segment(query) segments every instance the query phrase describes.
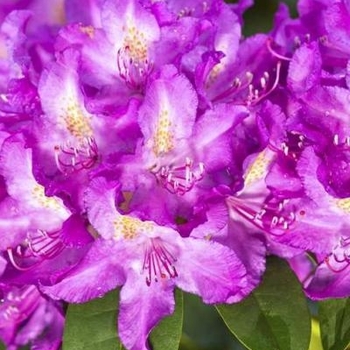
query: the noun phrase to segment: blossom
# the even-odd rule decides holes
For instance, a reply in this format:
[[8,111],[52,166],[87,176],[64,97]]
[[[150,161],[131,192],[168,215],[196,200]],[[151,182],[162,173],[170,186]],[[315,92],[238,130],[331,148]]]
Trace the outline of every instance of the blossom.
[[[69,302],[83,302],[103,294],[116,287],[122,285],[118,327],[120,338],[128,349],[147,349],[146,340],[151,329],[158,323],[161,318],[173,312],[174,302],[172,291],[175,285],[186,291],[201,295],[205,303],[229,302],[245,285],[245,267],[231,250],[217,243],[190,237],[183,238],[172,228],[158,225],[152,221],[142,221],[137,216],[120,214],[114,204],[117,196],[118,184],[109,184],[102,178],[94,178],[87,193],[86,202],[89,220],[100,236],[95,242],[79,265],[69,272],[62,281],[50,286],[43,286],[42,290],[53,298],[61,298]],[[143,318],[135,318],[135,314],[141,312]]]
[[77,0],[55,0],[49,7],[41,0],[5,2],[0,7],[0,82],[0,288],[4,295],[0,308],[0,336],[10,348],[30,342],[43,349],[51,339],[55,347],[59,347],[63,319],[60,301],[82,303],[104,295],[115,288],[121,288],[118,330],[124,346],[129,350],[149,349],[147,337],[159,321],[174,311],[174,287],[198,295],[208,304],[240,302],[258,286],[264,274],[266,255],[273,254],[288,260],[300,279],[306,294],[313,299],[349,296],[349,178],[349,50],[346,43],[349,8],[345,1],[299,0],[297,18],[291,18],[286,6],[279,6],[271,33],[242,37],[243,13],[253,2],[246,0],[230,5],[220,0],[117,1],[111,0],[89,0],[82,9]]

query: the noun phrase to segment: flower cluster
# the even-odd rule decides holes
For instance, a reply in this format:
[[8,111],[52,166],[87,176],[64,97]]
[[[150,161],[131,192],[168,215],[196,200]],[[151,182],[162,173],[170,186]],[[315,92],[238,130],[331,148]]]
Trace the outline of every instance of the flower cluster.
[[174,310],[174,287],[199,295],[205,303],[233,303],[241,301],[259,284],[265,268],[265,257],[271,253],[287,259],[312,299],[350,296],[350,220],[350,64],[349,36],[350,8],[345,0],[299,0],[299,17],[291,20],[286,6],[280,5],[271,33],[242,38],[242,14],[253,2],[248,0],[229,5],[220,0],[163,0],[91,0],[84,2],[77,0],[31,0],[14,2],[6,0],[0,4],[1,29],[0,34],[0,235],[0,285],[2,296],[0,307],[0,337],[11,350],[29,342],[37,349],[57,349],[60,345],[64,321],[62,301],[81,304],[121,286],[118,331],[124,346],[130,350],[148,350],[147,337],[154,326]]

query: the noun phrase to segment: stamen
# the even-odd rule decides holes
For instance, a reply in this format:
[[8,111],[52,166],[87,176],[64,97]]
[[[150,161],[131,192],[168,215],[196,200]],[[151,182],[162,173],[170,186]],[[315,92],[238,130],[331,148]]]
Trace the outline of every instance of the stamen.
[[[212,99],[212,102],[217,102],[227,98],[232,97],[232,95],[244,90],[244,89],[249,88],[251,83],[252,83],[254,76],[251,72],[247,72],[246,71],[244,83],[240,78],[236,77],[229,88]],[[269,77],[264,76],[265,80]]]
[[153,65],[147,58],[139,59],[131,57],[130,48],[126,46],[118,50],[117,57],[117,67],[119,74],[120,78],[126,83],[129,88],[139,91],[142,90],[145,85],[147,80],[153,69]]
[[26,271],[38,266],[41,262],[47,259],[51,259],[59,255],[65,247],[65,245],[60,238],[60,231],[48,232],[41,230],[34,231],[27,232],[27,238],[25,242],[26,245],[19,245],[15,248],[7,248],[7,252],[10,262],[17,270]]
[[299,48],[300,47],[302,43],[299,36],[296,36],[294,39],[294,44],[296,48]]
[[256,104],[269,95],[275,90],[279,82],[280,76],[281,63],[280,60],[277,64],[276,69],[276,73],[275,80],[273,84],[270,89],[267,89],[267,80],[265,77],[265,83],[263,87],[261,84],[261,90],[255,89],[253,93],[252,92],[253,88],[251,84],[249,87],[249,94],[246,102],[248,106],[254,104]]
[[237,213],[256,227],[266,232],[275,236],[281,236],[288,232],[296,220],[296,216],[294,212],[285,210],[285,205],[288,201],[276,201],[278,202],[267,201],[262,207],[253,202],[250,203],[246,200],[231,196],[226,199],[226,202],[229,208]]
[[327,36],[325,35],[320,37],[319,36],[318,40],[322,45],[326,45],[328,40]]
[[204,171],[204,163],[199,162],[196,168],[194,168],[193,160],[187,157],[186,156],[185,164],[181,166],[161,166],[159,169],[155,168],[151,170],[156,177],[160,184],[170,192],[174,194],[183,195],[188,192],[194,187],[196,183],[203,179]]
[[39,262],[35,262],[29,265],[25,266],[23,264],[23,266],[16,260],[23,260],[24,254],[21,250],[17,249],[21,246],[18,246],[15,251],[11,248],[7,248],[7,252],[9,259],[11,263],[17,270],[22,271],[27,271],[39,265]]
[[41,257],[47,259],[51,259],[61,253],[65,246],[63,242],[61,241],[60,236],[60,231],[56,231],[49,233],[45,231],[41,230],[32,231],[28,232],[27,237],[27,242],[33,256],[37,257]]
[[69,141],[64,144],[60,146],[55,146],[55,159],[57,167],[63,174],[70,174],[74,172],[92,168],[98,160],[98,148],[94,138],[92,137],[85,137],[76,145],[72,145]]
[[273,145],[270,145],[271,148],[277,151],[283,150],[282,151],[285,156],[295,160],[299,158],[301,154],[303,149],[305,148],[307,141],[307,140],[304,135],[302,135],[297,132],[292,131],[287,133],[287,141],[280,144],[280,149],[276,149]]
[[343,136],[341,139],[339,135],[340,134],[334,134],[333,139],[333,145],[337,146],[344,149],[348,149],[350,146],[350,137],[349,135]]
[[280,54],[275,51],[272,47],[273,38],[269,38],[266,43],[269,51],[273,56],[280,60],[289,61],[291,61],[291,58],[288,57]]
[[170,251],[165,247],[165,243],[158,239],[151,239],[146,249],[143,263],[142,272],[147,271],[146,282],[147,286],[151,285],[152,281],[156,282],[169,278],[174,278],[178,276],[177,270],[174,265],[176,259]]
[[194,8],[185,7],[179,11],[178,14],[178,19],[183,17],[192,16],[195,10]]
[[339,243],[335,248],[332,253],[325,260],[325,262],[328,268],[332,271],[336,273],[338,273],[344,271],[350,264],[350,237],[345,237],[347,238],[342,237]]
[[345,142],[347,146],[350,146],[350,138],[348,135],[345,139]]
[[10,286],[10,287],[2,288],[1,311],[0,314],[0,328],[2,328],[8,324],[9,321],[12,324],[19,324],[36,310],[40,301],[40,294],[37,288],[32,285],[21,287]]
[[6,309],[3,314],[3,316],[8,322],[10,319],[17,318],[20,312],[18,308],[12,305],[9,305]]

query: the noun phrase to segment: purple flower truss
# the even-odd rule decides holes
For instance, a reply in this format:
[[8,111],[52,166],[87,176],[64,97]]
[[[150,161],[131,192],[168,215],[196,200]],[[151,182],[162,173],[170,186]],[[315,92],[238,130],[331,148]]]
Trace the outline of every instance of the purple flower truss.
[[11,349],[31,342],[41,349],[59,349],[64,321],[62,302],[83,303],[121,286],[118,328],[123,345],[130,350],[148,350],[147,337],[155,325],[174,310],[174,287],[199,295],[206,304],[240,302],[259,284],[265,269],[265,256],[274,254],[288,260],[310,298],[348,297],[350,293],[350,165],[350,75],[349,71],[350,9],[346,1],[299,0],[299,17],[291,20],[286,6],[280,5],[272,32],[244,38],[241,32],[243,12],[253,4],[248,0],[229,5],[220,0],[201,1],[89,0],[82,6],[79,0],[38,0],[4,1],[0,5],[1,28],[0,33],[0,289],[3,297],[0,306],[0,337]]

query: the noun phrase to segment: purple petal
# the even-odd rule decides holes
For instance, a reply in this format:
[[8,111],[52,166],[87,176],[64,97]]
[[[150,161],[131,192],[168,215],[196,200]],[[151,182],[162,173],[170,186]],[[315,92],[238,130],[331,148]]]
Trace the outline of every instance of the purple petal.
[[112,238],[115,234],[115,227],[113,223],[117,216],[119,215],[115,207],[116,193],[120,192],[117,184],[108,184],[106,180],[102,178],[94,178],[86,192],[85,202],[89,220],[93,226],[104,239]]
[[232,250],[215,242],[200,239],[190,238],[184,238],[181,247],[181,256],[176,263],[178,274],[176,281],[177,286],[185,291],[196,294],[202,297],[203,301],[207,303],[234,302],[240,299],[239,294],[246,285],[246,270],[241,262]]
[[[146,92],[144,103],[140,108],[139,115],[139,121],[142,132],[144,134],[146,147],[152,155],[158,156],[170,152],[175,147],[179,139],[190,137],[195,119],[198,102],[197,97],[192,86],[185,76],[178,73],[175,66],[163,66],[160,77],[152,82]],[[181,118],[177,117],[181,114]]]
[[288,86],[294,93],[299,94],[304,92],[308,90],[314,86],[320,81],[321,75],[321,64],[322,66],[321,56],[318,45],[315,41],[312,44],[306,45],[301,46],[294,54],[289,66],[288,77]]
[[315,274],[308,286],[305,289],[308,296],[313,299],[317,300],[329,298],[345,298],[349,296],[350,292],[350,280],[349,265],[343,270],[338,272],[332,271],[326,263],[322,263],[317,269]]
[[149,350],[147,343],[148,336],[153,327],[164,317],[170,315],[174,310],[173,284],[168,281],[160,281],[157,283],[152,283],[148,286],[141,277],[130,272],[127,280],[120,293],[120,306],[118,324],[118,333],[125,347],[129,350]]
[[85,302],[94,298],[99,297],[118,286],[123,284],[125,279],[123,271],[121,269],[120,260],[123,253],[112,242],[97,239],[80,263],[73,269],[69,273],[62,281],[52,286],[41,286],[42,291],[54,299],[62,299],[68,302],[75,303]]
[[93,240],[92,236],[88,231],[86,227],[86,223],[84,219],[77,214],[72,215],[63,223],[60,237],[65,244],[70,247],[80,247],[87,244],[92,242]]

